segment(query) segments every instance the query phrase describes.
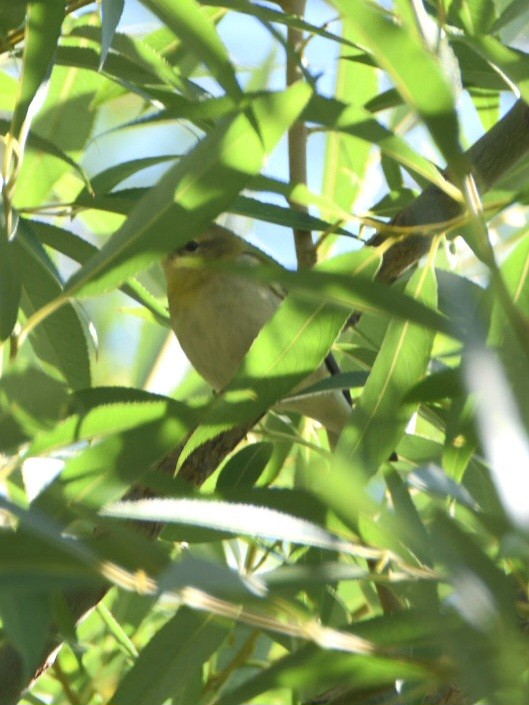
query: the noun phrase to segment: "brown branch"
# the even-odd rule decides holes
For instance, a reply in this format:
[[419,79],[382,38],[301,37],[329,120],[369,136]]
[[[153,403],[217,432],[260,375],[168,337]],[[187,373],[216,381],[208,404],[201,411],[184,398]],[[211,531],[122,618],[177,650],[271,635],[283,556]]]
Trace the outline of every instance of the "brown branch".
[[[288,130],[288,153],[290,182],[300,184],[307,184],[307,127],[304,122],[298,121]],[[289,86],[303,79],[303,72],[302,65],[305,39],[303,31],[289,25],[287,29],[287,49],[286,83]],[[316,262],[316,252],[310,231],[305,229],[294,229],[294,237],[297,260],[299,268],[311,268]],[[282,4],[284,11],[302,18],[305,12],[306,0],[284,0]],[[307,207],[291,203],[290,206],[294,209],[306,212]]]
[[[473,172],[481,192],[484,193],[503,177],[517,162],[529,152],[529,106],[522,101],[518,101],[511,110],[468,150],[467,155],[473,167]],[[416,199],[396,216],[393,223],[400,226],[415,226],[439,224],[439,233],[444,230],[443,224],[461,214],[461,206],[436,186],[430,185]],[[385,253],[382,266],[377,277],[383,281],[392,282],[428,252],[432,239],[432,229],[429,227],[430,236],[412,235],[398,242]],[[372,246],[378,246],[387,239],[387,235],[378,233],[367,243]]]

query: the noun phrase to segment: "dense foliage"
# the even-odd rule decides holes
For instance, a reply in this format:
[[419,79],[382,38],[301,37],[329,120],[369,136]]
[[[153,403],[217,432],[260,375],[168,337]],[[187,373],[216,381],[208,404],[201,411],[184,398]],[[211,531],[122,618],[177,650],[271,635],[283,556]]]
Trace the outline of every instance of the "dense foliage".
[[[0,337],[3,342],[0,387],[1,518],[0,541],[0,703],[114,705],[278,703],[475,703],[524,705],[529,701],[527,613],[529,502],[529,246],[526,217],[529,134],[529,10],[524,0],[348,0],[260,3],[243,0],[100,0],[4,0],[0,7],[0,100],[3,149],[0,248]],[[274,274],[291,292],[285,305],[262,331],[229,388],[214,397],[194,372],[175,382],[183,363],[166,341],[171,340],[160,259],[220,216],[243,235],[255,229],[263,246],[283,256],[295,230],[298,258],[312,257],[308,232],[316,233],[318,265]],[[324,384],[349,387],[355,402],[350,421],[332,452],[322,429],[303,418],[268,410],[333,348],[344,372]],[[255,55],[236,56],[235,38],[255,36]]]

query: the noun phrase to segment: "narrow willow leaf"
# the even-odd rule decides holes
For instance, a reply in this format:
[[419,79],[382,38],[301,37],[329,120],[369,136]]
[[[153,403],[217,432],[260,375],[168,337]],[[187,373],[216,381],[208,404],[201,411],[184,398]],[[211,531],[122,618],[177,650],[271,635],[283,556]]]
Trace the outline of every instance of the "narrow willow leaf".
[[[338,449],[351,467],[362,471],[367,475],[374,473],[382,462],[387,460],[399,441],[417,405],[405,397],[426,372],[434,337],[432,332],[412,324],[392,321],[389,326],[383,343],[362,394],[354,408],[351,418],[340,439]],[[433,308],[437,300],[437,289],[435,277],[431,268],[419,270],[411,277],[405,291]]]
[[469,92],[481,122],[485,130],[489,130],[500,120],[500,92],[485,89],[471,88]]
[[65,15],[65,5],[63,0],[33,0],[28,5],[25,40],[22,63],[22,77],[20,82],[16,108],[13,116],[11,130],[12,134],[18,138],[23,125],[27,118],[31,105],[35,98],[39,89],[49,76],[54,55],[60,35],[62,23]]
[[449,9],[447,21],[463,28],[467,34],[474,36],[488,33],[496,17],[496,9],[494,0],[466,0],[459,4],[452,4]]
[[[352,312],[358,310],[410,321],[460,340],[464,335],[464,321],[451,321],[421,301],[398,289],[372,279],[371,274],[378,266],[379,257],[375,250],[365,249],[339,256],[328,261],[326,266],[319,265],[312,270],[300,270],[295,272],[280,268],[252,267],[250,272],[247,267],[232,267],[234,272],[264,281],[282,284],[290,292],[298,292],[309,299],[328,302],[344,308]],[[366,266],[364,271],[360,268],[363,261]]]
[[312,692],[316,698],[327,688],[339,689],[338,694],[349,690],[353,693],[358,690],[357,698],[351,695],[351,702],[361,702],[368,688],[374,688],[379,692],[384,685],[391,686],[394,681],[401,678],[420,679],[425,677],[425,667],[407,660],[371,655],[358,655],[308,646],[278,660],[269,667],[248,679],[244,683],[225,692],[215,701],[216,705],[237,705],[248,702],[263,693],[280,688],[286,688],[291,691]]
[[30,678],[40,664],[41,655],[49,638],[49,632],[52,619],[50,595],[43,592],[39,584],[33,582],[33,591],[28,581],[27,591],[15,590],[12,584],[7,588],[10,582],[3,580],[0,592],[0,614],[4,631],[10,643],[15,646],[22,656],[24,664],[25,677]]
[[220,563],[199,559],[187,554],[183,559],[174,562],[165,569],[158,579],[158,588],[160,593],[181,590],[187,587],[192,587],[225,600],[244,601],[257,596],[262,597],[266,595],[266,587],[259,577],[251,575],[246,576]]
[[392,499],[395,515],[391,517],[400,540],[406,547],[406,551],[411,551],[421,564],[432,566],[432,560],[429,548],[429,537],[425,526],[411,496],[410,492],[397,472],[392,469],[385,472],[385,480]]
[[[202,230],[220,212],[226,209],[233,198],[261,168],[265,157],[300,113],[309,97],[309,88],[299,83],[282,93],[266,95],[254,102],[252,114],[262,129],[258,136],[253,124],[244,113],[231,120],[223,121],[188,154],[169,170],[135,207],[124,224],[95,256],[67,282],[65,294],[93,295],[120,285],[124,280]],[[186,224],[179,228],[175,223]],[[223,183],[222,191],[217,187]]]
[[447,369],[430,375],[419,382],[410,391],[407,396],[407,400],[424,403],[458,396],[463,394],[464,390],[461,381],[461,372],[458,367],[457,369]]
[[323,562],[318,564],[302,565],[298,564],[290,565],[284,565],[269,571],[259,576],[268,588],[274,590],[304,590],[309,584],[330,584],[350,580],[368,580],[370,576],[369,569],[338,562]]
[[90,396],[91,405],[69,416],[48,431],[39,434],[27,449],[25,456],[29,457],[46,453],[52,450],[79,442],[120,433],[150,423],[163,420],[167,414],[177,414],[191,426],[194,419],[194,412],[190,408],[171,399],[147,393],[132,395],[129,400],[121,400],[119,396],[120,388],[94,388]]
[[456,173],[463,174],[465,163],[459,139],[459,129],[455,106],[455,94],[449,78],[443,71],[438,60],[416,36],[389,19],[380,9],[363,0],[334,0],[334,4],[353,22],[361,38],[362,44],[368,48],[381,68],[387,72],[394,82],[395,86],[406,102],[414,108],[421,117],[448,163]]
[[313,231],[327,231],[351,237],[355,237],[354,235],[333,223],[312,216],[308,213],[281,206],[271,203],[263,203],[262,201],[244,196],[238,196],[230,209],[231,212],[258,220],[282,225],[286,227],[312,230]]
[[102,0],[101,9],[102,48],[101,50],[100,69],[104,64],[112,43],[116,29],[122,14],[124,6],[124,0]]
[[467,351],[465,357],[466,376],[469,392],[476,396],[476,415],[478,431],[485,454],[489,464],[492,477],[505,510],[512,522],[525,532],[529,527],[529,507],[526,499],[525,490],[527,482],[526,469],[529,463],[529,445],[526,428],[520,415],[509,385],[501,365],[493,353],[487,349],[476,346]]
[[496,67],[499,74],[504,79],[505,85],[515,92],[515,94],[519,93],[526,103],[529,99],[529,54],[505,46],[493,36],[471,37],[466,36],[463,41],[494,67]]
[[21,292],[21,285],[19,269],[17,259],[16,245],[13,241],[9,242],[4,233],[0,238],[0,341],[4,341],[10,336],[17,321]]
[[420,467],[408,475],[408,483],[417,490],[446,499],[454,499],[464,505],[474,510],[479,510],[479,506],[470,493],[463,485],[457,483],[440,468],[436,465],[431,464],[425,467]]
[[[53,142],[33,132],[29,134],[27,141],[27,149],[35,151],[40,151],[58,159],[74,169],[82,180],[88,184],[88,179],[83,169],[78,163],[62,150]],[[10,124],[8,120],[0,118],[0,130],[7,132]]]
[[0,381],[0,450],[6,452],[14,451],[17,446],[27,441],[40,432],[49,431],[60,419],[67,400],[67,390],[65,384],[47,375],[36,367],[16,361],[11,364],[4,372]]
[[181,0],[177,3],[167,0],[141,0],[142,4],[160,18],[165,25],[171,29],[194,54],[198,55],[227,93],[233,97],[239,97],[241,93],[234,69],[226,49],[218,35],[213,22],[200,5],[194,0]]
[[370,145],[377,144],[383,153],[403,165],[412,175],[417,175],[436,185],[448,194],[457,197],[458,190],[445,179],[440,170],[430,161],[421,155],[402,138],[379,123],[368,110],[354,105],[348,105],[340,101],[324,98],[318,95],[312,99],[305,112],[305,118],[323,125],[329,129],[350,135],[363,141]]
[[103,516],[133,519],[144,521],[159,521],[203,527],[220,531],[274,540],[284,541],[347,553],[356,553],[353,545],[315,524],[291,515],[285,514],[268,508],[245,504],[195,499],[153,499],[123,502],[106,507],[102,512]]
[[[32,232],[39,241],[72,259],[72,260],[82,265],[98,252],[96,247],[72,232],[41,221],[21,219],[27,229]],[[166,303],[157,298],[146,289],[138,280],[131,279],[120,287],[121,291],[150,311],[158,323],[168,326],[169,320]]]
[[[509,578],[481,547],[477,536],[472,536],[461,528],[455,520],[438,512],[431,524],[431,548],[436,558],[448,570],[448,578],[455,588],[457,597],[454,601],[470,624],[483,627],[484,633],[492,627],[495,639],[500,636],[493,624],[502,625],[502,633],[506,639],[507,634],[513,630],[517,621],[513,597],[515,588]],[[476,599],[479,587],[487,592],[482,594],[485,602]],[[475,589],[466,589],[472,585]]]
[[[172,66],[165,54],[176,51],[180,44],[169,30],[162,27],[151,34],[143,37],[131,34],[115,33],[112,40],[112,53],[108,55],[103,71],[125,87],[125,83],[130,77],[129,72],[135,65],[144,75],[149,72],[151,79],[146,83],[145,78],[136,85],[130,85],[129,90],[139,93],[143,90],[147,95],[152,88],[156,92],[165,92],[169,86],[193,99],[208,95],[207,91],[201,91],[196,84],[191,84],[182,74],[177,64]],[[79,23],[70,33],[69,37],[85,38],[102,53],[101,34],[98,27]],[[186,76],[189,75],[193,67],[193,61],[188,61]],[[168,94],[168,104],[173,104]],[[157,41],[152,40],[152,36],[157,36]]]
[[[144,169],[178,159],[180,155],[159,155],[161,156],[146,157],[125,161],[112,166],[90,178],[90,185],[92,193],[97,194],[102,194],[110,192],[120,183],[129,177]],[[90,200],[90,195],[86,189],[80,192],[77,198],[83,200]]]
[[[327,138],[323,186],[324,195],[339,204],[344,210],[352,212],[355,201],[361,187],[372,146],[369,142],[344,132],[334,131],[328,133]],[[364,66],[345,60],[343,58],[338,64],[336,78],[335,97],[346,102],[351,95],[351,86],[354,85],[354,101],[356,105],[363,105],[378,93],[378,78],[376,72],[372,67]],[[345,39],[355,40],[355,27],[348,17],[342,20],[342,34]]]
[[19,518],[24,528],[14,532],[0,531],[0,574],[2,586],[11,590],[31,593],[35,588],[49,590],[77,587],[88,584],[101,584],[102,580],[98,573],[98,556],[80,541],[65,538],[59,527],[54,524],[33,509],[23,510],[12,502],[0,498],[1,508]]
[[[17,181],[15,206],[24,207],[32,206],[38,208],[48,201],[55,200],[60,193],[64,193],[64,184],[59,185],[56,192],[53,186],[66,174],[73,170],[82,183],[86,183],[86,175],[76,162],[80,160],[92,131],[97,115],[96,111],[91,109],[91,102],[96,92],[106,81],[102,75],[94,73],[89,75],[76,68],[65,68],[55,63],[47,89],[46,101],[42,109],[33,121],[32,133],[38,134],[39,138],[31,137],[31,149],[27,149],[20,174]],[[56,151],[54,155],[50,144],[55,145]],[[46,140],[46,144],[42,144],[39,139]],[[50,160],[50,155],[57,157]],[[61,155],[69,156],[70,160]]]
[[[525,374],[527,354],[510,322],[506,317],[504,308],[496,297],[493,307],[487,344],[498,350],[512,388],[512,393],[519,405],[526,423],[529,419],[529,382]],[[501,269],[502,278],[514,304],[521,315],[526,319],[529,314],[529,240],[525,237],[516,246],[502,264]]]
[[251,488],[257,481],[259,477],[264,470],[273,453],[273,444],[266,442],[262,442],[249,445],[239,450],[236,454],[231,457],[223,468],[217,480],[216,487],[216,491],[221,491],[240,488]]
[[[172,105],[170,94],[164,86],[160,86],[158,77],[145,64],[139,64],[123,54],[113,52],[108,55],[100,74],[113,81],[119,86],[139,95],[150,101],[166,96],[168,106]],[[56,62],[58,66],[67,68],[95,73],[99,72],[100,55],[94,47],[65,45],[58,48]],[[161,101],[164,106],[166,101]]]
[[[529,11],[529,9],[525,0],[512,0],[507,6],[500,10],[500,14],[493,26],[492,31],[494,34],[500,30],[507,27],[513,23],[517,23],[516,27],[525,26],[525,16]],[[502,38],[504,35],[502,32]]]
[[[39,358],[59,371],[73,389],[90,386],[91,374],[86,329],[83,319],[74,305],[69,303],[60,310],[52,314],[30,337],[31,344]],[[22,221],[15,241],[16,253],[22,279],[23,293],[21,304],[25,314],[29,316],[53,299],[62,294],[61,284],[51,262],[31,232],[26,229]]]
[[151,468],[151,465],[177,446],[190,429],[189,415],[178,406],[178,408],[166,408],[162,418],[148,420],[152,410],[139,409],[139,414],[143,413],[145,422],[140,425],[135,425],[124,431],[110,435],[79,452],[68,460],[60,476],[35,501],[36,506],[58,520],[62,520],[70,516],[72,505],[79,504],[90,509],[96,509],[123,496],[127,489]]
[[265,23],[270,22],[281,24],[307,32],[311,35],[314,35],[329,39],[339,44],[343,44],[355,49],[357,47],[346,37],[334,34],[324,27],[312,24],[294,14],[286,12],[280,12],[268,6],[253,3],[248,0],[213,0],[207,4],[213,7],[227,8],[260,19]]
[[197,702],[202,688],[201,672],[203,665],[220,646],[227,635],[229,629],[210,615],[192,611],[182,606],[173,618],[157,632],[140,654],[132,669],[126,675],[111,699],[112,705],[162,705],[170,700],[181,705],[192,705]]

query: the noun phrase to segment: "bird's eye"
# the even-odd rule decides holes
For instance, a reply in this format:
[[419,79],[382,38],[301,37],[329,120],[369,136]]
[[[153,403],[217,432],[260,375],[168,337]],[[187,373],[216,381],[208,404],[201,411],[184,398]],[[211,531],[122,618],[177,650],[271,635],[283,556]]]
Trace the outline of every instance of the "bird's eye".
[[191,240],[185,244],[183,248],[184,252],[194,252],[199,248],[199,244],[196,240]]

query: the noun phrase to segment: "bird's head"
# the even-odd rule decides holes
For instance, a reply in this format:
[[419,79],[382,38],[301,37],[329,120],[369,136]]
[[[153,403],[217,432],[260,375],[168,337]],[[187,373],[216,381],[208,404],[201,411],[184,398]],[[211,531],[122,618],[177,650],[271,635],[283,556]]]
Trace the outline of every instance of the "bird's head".
[[212,224],[204,233],[189,241],[169,254],[162,263],[167,276],[173,270],[182,268],[194,269],[210,262],[219,261],[229,262],[237,259],[244,250],[245,244],[242,239],[227,229],[216,224]]

